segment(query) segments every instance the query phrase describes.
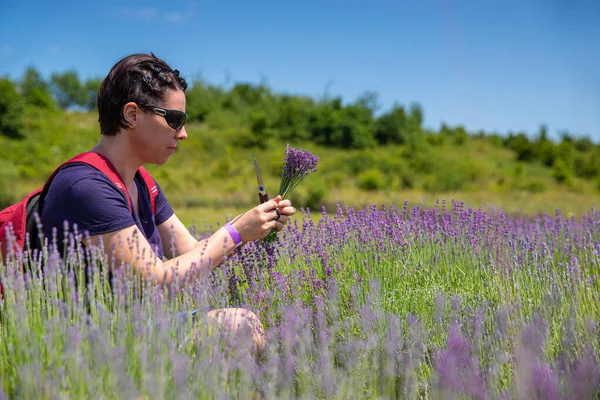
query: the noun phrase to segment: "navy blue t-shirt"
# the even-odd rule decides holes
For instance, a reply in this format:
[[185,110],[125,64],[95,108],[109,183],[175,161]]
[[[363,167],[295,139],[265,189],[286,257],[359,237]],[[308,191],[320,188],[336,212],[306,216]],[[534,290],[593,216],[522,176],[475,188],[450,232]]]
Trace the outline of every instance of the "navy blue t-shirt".
[[134,180],[137,186],[139,202],[139,216],[134,209],[130,212],[124,192],[119,189],[101,172],[88,164],[70,164],[63,167],[54,178],[44,199],[41,215],[44,236],[51,239],[53,226],[57,228],[58,240],[62,240],[62,234],[64,221],[68,221],[71,232],[73,224],[77,224],[78,232],[87,233],[91,236],[115,231],[132,226],[136,224],[159,258],[163,259],[162,240],[156,227],[172,216],[174,212],[157,183],[158,194],[155,200],[155,213],[152,212],[148,191],[141,177],[137,173]]

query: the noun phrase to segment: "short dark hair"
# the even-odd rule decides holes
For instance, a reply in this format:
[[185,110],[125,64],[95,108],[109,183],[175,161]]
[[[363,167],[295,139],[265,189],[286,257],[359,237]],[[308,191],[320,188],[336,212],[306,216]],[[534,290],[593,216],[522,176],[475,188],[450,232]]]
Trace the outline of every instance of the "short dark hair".
[[99,121],[102,135],[112,136],[116,135],[120,127],[127,128],[122,114],[124,105],[129,102],[154,105],[159,104],[164,100],[164,94],[168,89],[185,91],[188,87],[185,79],[180,76],[178,70],[174,70],[164,61],[157,57],[153,53],[147,54],[139,54],[128,55],[117,62],[102,82],[98,92],[97,103],[99,115]]

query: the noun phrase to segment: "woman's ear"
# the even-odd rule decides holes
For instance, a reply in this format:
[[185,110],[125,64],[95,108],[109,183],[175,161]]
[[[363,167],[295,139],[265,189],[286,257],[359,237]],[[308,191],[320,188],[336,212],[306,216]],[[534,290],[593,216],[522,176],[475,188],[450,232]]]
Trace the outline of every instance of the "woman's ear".
[[134,102],[129,102],[124,105],[123,110],[123,118],[125,119],[125,123],[131,128],[135,128],[135,126],[138,120],[137,117],[138,107],[136,103]]

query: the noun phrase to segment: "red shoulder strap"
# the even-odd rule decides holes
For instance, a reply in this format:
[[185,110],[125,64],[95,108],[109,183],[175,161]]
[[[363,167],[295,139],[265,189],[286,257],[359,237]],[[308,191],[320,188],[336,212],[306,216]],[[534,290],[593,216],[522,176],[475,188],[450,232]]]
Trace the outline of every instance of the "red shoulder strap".
[[78,155],[65,162],[58,167],[47,180],[43,190],[47,192],[47,188],[55,176],[62,167],[68,164],[80,162],[90,165],[102,172],[114,183],[116,187],[124,192],[130,212],[132,211],[132,208],[129,195],[126,186],[118,173],[112,164],[107,158],[100,154],[95,152],[87,152]]
[[[101,154],[94,152],[85,152],[74,157],[60,165],[51,175],[44,186],[44,190],[47,190],[47,187],[61,168],[68,164],[80,162],[85,163],[93,167],[102,172],[113,182],[116,187],[124,192],[128,205],[129,211],[132,212],[132,207],[127,188],[122,179],[115,168],[109,160]],[[148,191],[150,199],[153,215],[155,211],[155,199],[158,194],[158,188],[152,176],[141,166],[138,170]]]
[[155,204],[156,202],[155,200],[158,194],[158,189],[156,183],[148,171],[145,168],[141,167],[138,170],[138,171],[143,180],[148,191],[149,196],[151,205],[152,212],[154,215],[156,206]]

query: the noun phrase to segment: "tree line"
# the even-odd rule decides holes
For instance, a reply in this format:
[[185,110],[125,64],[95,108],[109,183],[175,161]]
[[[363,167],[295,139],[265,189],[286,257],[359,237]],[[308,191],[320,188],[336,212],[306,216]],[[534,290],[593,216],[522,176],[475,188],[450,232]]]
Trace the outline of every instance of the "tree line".
[[[552,169],[553,175],[558,182],[568,183],[573,175],[588,179],[600,179],[600,144],[594,143],[589,136],[577,136],[565,131],[561,132],[559,140],[550,140],[546,126],[542,125],[536,134],[530,135],[524,132],[509,132],[505,134],[481,131],[469,132],[462,126],[441,125],[438,131],[423,128],[424,111],[418,103],[412,103],[407,107],[398,103],[380,113],[376,93],[366,92],[353,102],[344,103],[341,97],[325,96],[319,99],[306,96],[275,93],[265,84],[236,83],[228,87],[210,84],[201,80],[193,80],[187,93],[187,111],[189,120],[224,126],[240,125],[247,128],[236,144],[243,146],[264,146],[271,140],[296,141],[311,141],[325,146],[349,149],[358,149],[389,145],[402,145],[409,149],[406,153],[408,157],[427,152],[428,147],[449,144],[460,147],[470,140],[485,140],[497,146],[513,150],[517,161],[528,163],[539,163]],[[14,138],[22,137],[23,121],[23,110],[27,108],[41,108],[51,110],[77,110],[88,112],[96,110],[96,98],[101,79],[92,78],[82,82],[75,70],[53,73],[47,82],[34,67],[28,67],[20,80],[13,81],[8,78],[0,78],[0,134]]]

